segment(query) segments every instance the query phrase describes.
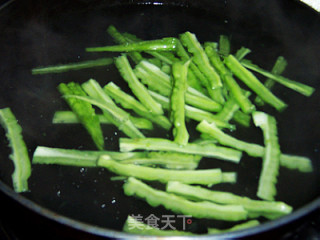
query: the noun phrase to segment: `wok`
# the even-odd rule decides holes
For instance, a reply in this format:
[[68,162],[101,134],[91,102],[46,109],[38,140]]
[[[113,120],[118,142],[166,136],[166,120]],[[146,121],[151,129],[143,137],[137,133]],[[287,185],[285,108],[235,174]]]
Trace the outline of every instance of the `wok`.
[[[253,50],[249,58],[265,68],[270,69],[277,56],[282,55],[288,60],[288,66],[285,73],[287,77],[309,84],[317,89],[313,96],[308,98],[280,86],[275,86],[274,93],[290,105],[282,114],[267,108],[268,112],[274,115],[278,121],[280,145],[283,152],[311,157],[315,172],[306,174],[281,168],[277,187],[278,191],[277,199],[292,205],[295,210],[292,214],[274,221],[268,221],[255,228],[220,235],[216,237],[245,237],[272,231],[277,228],[286,226],[319,208],[320,202],[320,165],[319,160],[320,138],[320,95],[319,91],[320,79],[320,18],[319,14],[296,1],[283,0],[257,1],[184,0],[136,1],[94,1],[79,0],[69,1],[25,1],[12,2],[0,11],[0,63],[1,86],[0,91],[0,107],[11,107],[23,129],[23,134],[31,155],[37,145],[56,147],[94,150],[95,148],[82,127],[77,125],[52,125],[51,122],[54,111],[68,109],[56,89],[58,83],[73,81],[83,82],[91,78],[97,79],[101,84],[113,81],[126,88],[114,66],[56,74],[32,76],[30,71],[33,67],[98,58],[107,54],[88,53],[84,51],[85,47],[112,44],[112,39],[107,36],[106,29],[112,23],[121,31],[130,32],[144,39],[153,39],[168,36],[175,36],[185,31],[195,32],[200,41],[217,40],[220,34],[228,35],[231,39],[233,52],[243,45]],[[32,165],[33,171],[29,181],[30,191],[17,195],[11,188],[12,163],[8,158],[11,150],[6,146],[4,130],[0,130],[1,139],[0,152],[0,187],[3,197],[21,211],[38,216],[37,224],[45,224],[71,230],[73,237],[86,236],[90,239],[96,237],[139,238],[121,233],[122,226],[128,214],[148,216],[154,214],[159,216],[172,213],[162,208],[153,208],[144,202],[128,197],[123,194],[121,181],[110,181],[111,173],[101,168],[79,168],[75,167]],[[223,185],[216,188],[254,197],[262,161],[245,156],[238,167],[231,163],[202,160],[200,167],[205,168],[220,166],[224,171],[238,171],[238,183],[234,185]],[[115,134],[116,128],[109,126],[102,127],[106,137],[106,150],[117,150],[119,133]],[[187,230],[202,233],[205,226],[228,227],[219,221],[193,220]],[[250,141],[261,143],[261,135],[238,126],[235,136]],[[19,221],[19,216],[11,216],[11,221]],[[202,236],[209,239],[214,236]]]

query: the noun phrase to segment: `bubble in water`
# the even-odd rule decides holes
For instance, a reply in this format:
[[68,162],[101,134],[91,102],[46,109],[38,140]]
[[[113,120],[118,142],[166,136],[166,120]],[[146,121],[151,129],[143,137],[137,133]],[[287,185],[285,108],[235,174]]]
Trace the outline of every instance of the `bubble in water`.
[[80,168],[80,173],[84,173],[85,172],[85,168]]
[[106,204],[104,202],[101,206],[101,208],[105,208],[106,206]]
[[116,203],[116,200],[114,198],[111,202],[112,204]]
[[61,197],[61,191],[59,191],[61,190],[57,191],[57,196],[60,197]]

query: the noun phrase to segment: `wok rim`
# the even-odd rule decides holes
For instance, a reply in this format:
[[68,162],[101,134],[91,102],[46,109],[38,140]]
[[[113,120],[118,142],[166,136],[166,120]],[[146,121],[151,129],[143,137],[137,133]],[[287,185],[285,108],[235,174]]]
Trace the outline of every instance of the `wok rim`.
[[311,213],[320,208],[320,196],[307,204],[295,210],[290,214],[275,220],[268,221],[257,226],[246,229],[230,232],[218,234],[212,234],[189,236],[161,236],[139,235],[130,234],[123,232],[102,227],[76,220],[58,213],[36,203],[24,196],[18,193],[1,181],[0,182],[0,190],[10,198],[35,213],[52,221],[75,230],[81,231],[93,235],[100,237],[107,237],[128,239],[142,239],[146,238],[151,239],[168,239],[166,238],[175,239],[194,239],[192,238],[200,239],[217,238],[215,239],[233,238],[248,237],[252,236],[276,229],[293,222]]

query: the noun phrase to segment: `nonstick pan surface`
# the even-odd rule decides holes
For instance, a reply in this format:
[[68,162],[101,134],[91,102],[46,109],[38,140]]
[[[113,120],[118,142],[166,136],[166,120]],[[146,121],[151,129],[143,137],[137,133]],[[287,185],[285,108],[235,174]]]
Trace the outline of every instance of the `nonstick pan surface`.
[[[239,236],[267,230],[286,223],[310,212],[319,206],[320,184],[319,178],[320,120],[320,54],[320,15],[295,1],[112,1],[16,1],[0,11],[0,28],[1,32],[0,45],[0,107],[10,107],[23,127],[23,134],[31,156],[36,146],[41,146],[90,150],[96,149],[84,129],[77,125],[51,125],[53,113],[58,110],[68,110],[67,106],[61,98],[56,88],[59,83],[74,81],[82,83],[91,78],[98,80],[102,85],[112,80],[127,90],[127,87],[114,66],[56,74],[32,76],[30,70],[34,67],[92,59],[105,56],[116,56],[116,54],[94,53],[84,52],[86,47],[113,44],[112,39],[106,34],[106,29],[111,23],[120,30],[132,33],[143,39],[154,39],[169,36],[175,36],[186,31],[194,32],[201,42],[218,40],[220,34],[228,35],[231,39],[233,52],[243,45],[253,50],[248,58],[267,69],[271,68],[276,58],[281,55],[287,59],[289,63],[284,75],[312,86],[317,89],[313,96],[308,98],[278,85],[274,88],[274,93],[290,105],[282,114],[267,107],[262,109],[277,117],[280,143],[282,152],[310,157],[313,161],[314,173],[302,173],[281,168],[277,187],[278,191],[277,200],[284,201],[297,209],[293,214],[278,220],[264,224],[255,230],[241,231]],[[173,214],[161,207],[153,208],[143,201],[128,197],[123,194],[122,181],[110,181],[110,177],[115,176],[102,168],[77,168],[79,167],[32,165],[32,175],[29,181],[30,191],[19,195],[10,190],[13,167],[9,158],[10,150],[7,146],[4,130],[0,130],[3,144],[0,145],[0,188],[16,200],[39,213],[73,227],[104,236],[117,236],[128,214],[147,216],[153,214],[159,217]],[[238,181],[236,185],[225,184],[214,187],[218,190],[229,191],[254,198],[261,167],[261,161],[245,155],[239,165],[221,161],[203,160],[199,168],[209,168],[220,167],[225,171],[238,171]],[[230,226],[222,222],[192,219],[192,224],[187,226],[187,230],[197,233],[204,233],[207,226],[221,228]],[[107,150],[118,150],[118,138],[124,135],[111,126],[103,126]],[[240,127],[233,134],[238,138],[262,144],[261,132]],[[166,136],[161,131],[152,136]],[[181,222],[177,221],[177,228],[181,228]],[[156,187],[163,188],[162,185],[155,184]]]

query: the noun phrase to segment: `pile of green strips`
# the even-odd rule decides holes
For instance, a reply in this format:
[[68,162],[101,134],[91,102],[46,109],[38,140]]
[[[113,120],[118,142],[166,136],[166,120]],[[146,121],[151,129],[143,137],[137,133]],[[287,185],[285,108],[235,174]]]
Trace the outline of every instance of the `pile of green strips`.
[[[56,111],[52,123],[81,123],[88,131],[98,150],[90,151],[51,148],[40,146],[34,151],[32,164],[56,164],[86,167],[103,167],[125,179],[123,190],[126,195],[143,199],[153,207],[162,206],[175,213],[189,215],[193,217],[235,222],[235,226],[230,229],[208,229],[209,234],[234,230],[258,225],[259,221],[253,218],[263,217],[267,219],[275,219],[292,212],[292,207],[283,202],[275,201],[277,192],[276,185],[280,167],[307,172],[312,171],[311,160],[305,157],[290,155],[281,152],[277,134],[277,123],[274,117],[257,109],[267,104],[282,112],[288,105],[272,93],[271,88],[277,83],[306,96],[312,96],[314,88],[281,76],[287,63],[283,57],[279,57],[270,72],[263,69],[246,59],[249,49],[242,47],[234,55],[230,53],[230,42],[226,36],[220,36],[219,42],[206,42],[202,45],[193,33],[185,32],[177,38],[172,37],[155,40],[144,41],[131,34],[119,32],[114,26],[110,26],[107,31],[118,45],[88,48],[88,52],[121,52],[117,58],[106,58],[71,64],[36,68],[32,70],[33,74],[55,73],[91,67],[108,65],[114,63],[123,79],[131,89],[130,93],[124,91],[112,80],[102,87],[96,80],[91,79],[82,84],[76,82],[62,83],[57,87],[72,111]],[[204,161],[215,159],[228,161],[238,164],[243,152],[262,161],[262,167],[257,192],[257,200],[227,192],[210,190],[211,186],[221,183],[237,183],[237,172],[225,172],[220,169],[197,169],[200,160],[205,157]],[[8,130],[14,153],[12,157],[16,168],[13,178],[14,186],[17,191],[27,191],[27,180],[30,175],[30,162],[24,147],[16,145],[23,139],[17,136],[21,129],[16,126],[11,126],[10,114],[4,108],[0,113],[1,122]],[[229,130],[235,130],[237,125],[250,127],[251,120],[263,133],[264,145],[246,142],[231,135]],[[113,124],[126,136],[119,139],[119,152],[104,150],[104,137],[101,124]],[[187,235],[192,233],[178,231],[160,230],[138,222],[139,228],[129,228],[129,223],[137,220],[129,216],[124,226],[124,231],[141,234],[162,235]],[[190,121],[197,123],[198,139],[194,141],[189,141]],[[152,138],[153,131],[160,128],[166,130],[172,138]],[[166,190],[162,191],[149,186],[147,181],[157,181],[166,184]],[[268,78],[263,84],[254,72]],[[95,114],[98,107],[103,114]]]

